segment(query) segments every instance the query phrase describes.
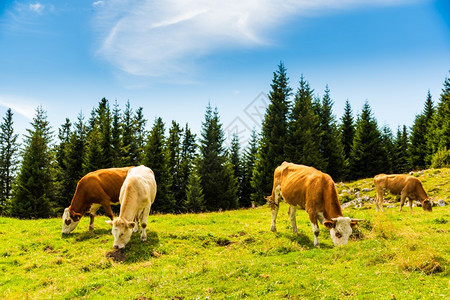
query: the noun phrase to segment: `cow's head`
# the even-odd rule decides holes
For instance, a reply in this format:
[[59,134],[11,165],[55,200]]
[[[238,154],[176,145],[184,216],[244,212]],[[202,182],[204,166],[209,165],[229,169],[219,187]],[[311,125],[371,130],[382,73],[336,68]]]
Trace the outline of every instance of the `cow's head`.
[[423,210],[432,212],[432,202],[431,198],[427,198],[422,202],[422,206]]
[[114,243],[113,245],[114,249],[121,249],[125,247],[125,246],[129,241],[131,237],[133,228],[135,227],[136,223],[134,222],[130,222],[124,219],[119,217],[120,218],[117,218],[112,221],[108,220],[107,223],[112,226],[112,233],[114,237]]
[[62,223],[63,221],[62,228],[62,233],[64,234],[68,234],[74,230],[78,224],[80,220],[82,215],[78,213],[71,211],[68,206],[64,211],[62,218]]
[[330,229],[330,234],[334,244],[336,246],[344,245],[348,243],[348,239],[352,232],[352,227],[356,226],[358,222],[363,220],[359,219],[352,219],[348,217],[337,217],[339,218],[334,218],[330,221],[326,221],[322,224]]

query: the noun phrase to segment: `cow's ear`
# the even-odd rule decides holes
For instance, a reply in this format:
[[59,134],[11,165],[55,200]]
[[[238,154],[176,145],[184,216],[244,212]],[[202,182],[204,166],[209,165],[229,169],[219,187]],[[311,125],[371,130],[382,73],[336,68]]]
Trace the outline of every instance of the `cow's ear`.
[[324,222],[323,225],[328,228],[331,229],[335,227],[335,222],[331,221],[328,221],[328,220]]
[[127,226],[130,228],[134,228],[136,224],[135,222],[128,222]]
[[104,221],[111,226],[113,226],[113,221],[109,220]]

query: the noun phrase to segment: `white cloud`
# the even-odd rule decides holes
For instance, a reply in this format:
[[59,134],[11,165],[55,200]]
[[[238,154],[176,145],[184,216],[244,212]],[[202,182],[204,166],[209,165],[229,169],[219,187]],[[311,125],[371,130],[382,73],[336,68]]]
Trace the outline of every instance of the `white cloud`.
[[34,3],[28,5],[28,9],[36,13],[41,14],[42,14],[43,11],[45,7],[44,5],[38,2]]
[[408,2],[407,0],[286,0],[179,0],[145,0],[139,1],[121,0],[102,1],[102,7],[97,12],[95,23],[100,38],[98,53],[120,70],[133,75],[157,76],[168,77],[189,72],[199,58],[218,50],[271,45],[270,32],[281,24],[288,22],[291,18],[320,13],[325,10],[336,9],[349,9],[356,6],[371,5],[393,5]]
[[35,110],[38,105],[35,101],[31,99],[27,99],[15,96],[1,96],[0,94],[0,106],[3,106],[7,108],[11,108],[11,110],[21,115],[30,120],[32,120],[35,115]]
[[104,1],[103,1],[99,0],[101,1],[96,1],[91,4],[95,7],[99,7],[104,6],[105,2],[104,4]]

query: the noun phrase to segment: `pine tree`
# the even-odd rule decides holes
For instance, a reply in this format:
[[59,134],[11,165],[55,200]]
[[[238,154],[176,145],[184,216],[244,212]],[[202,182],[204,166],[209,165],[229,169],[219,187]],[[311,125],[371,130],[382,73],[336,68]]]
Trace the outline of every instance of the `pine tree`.
[[323,170],[325,167],[324,161],[320,152],[321,138],[320,120],[318,115],[316,114],[313,102],[313,91],[302,74],[297,91],[294,98],[294,106],[291,112],[288,130],[288,140],[286,144],[286,156],[288,161],[295,163],[314,167]]
[[137,151],[138,145],[137,147],[136,141],[134,137],[135,132],[135,128],[133,116],[133,111],[131,108],[130,103],[131,102],[127,101],[124,112],[123,112],[121,121],[122,127],[122,159],[123,157],[122,166],[128,166],[137,165]]
[[422,169],[427,166],[426,159],[431,157],[432,153],[427,141],[429,134],[431,123],[434,113],[433,101],[431,96],[430,91],[428,91],[427,98],[425,103],[423,112],[419,115],[416,116],[413,124],[411,128],[410,141],[410,159],[412,168],[417,169]]
[[383,163],[378,173],[384,173],[389,174],[394,173],[395,156],[394,141],[393,133],[389,127],[385,125],[381,131],[381,143],[382,151],[379,157]]
[[363,106],[362,111],[357,120],[354,141],[351,153],[351,161],[350,166],[352,179],[356,179],[372,177],[378,173],[382,168],[383,163],[380,158],[382,151],[381,135],[375,118],[372,116],[372,112],[370,106],[367,101]]
[[353,115],[352,110],[350,104],[348,100],[346,100],[344,111],[344,113],[341,119],[341,121],[340,130],[342,138],[342,142],[344,149],[344,153],[346,160],[350,159],[351,148],[353,144],[354,134],[355,136],[355,131]]
[[200,177],[197,170],[190,173],[189,178],[188,184],[186,186],[186,207],[187,211],[192,212],[200,212],[205,211],[205,203],[203,191]]
[[239,201],[240,207],[248,207],[252,206],[251,196],[255,191],[251,184],[251,180],[257,157],[258,147],[258,137],[254,129],[252,132],[250,141],[246,150],[244,151],[242,161],[242,169],[241,192],[241,196]]
[[200,154],[197,165],[202,184],[206,209],[210,211],[233,209],[238,208],[237,181],[234,176],[232,166],[229,162],[223,144],[225,140],[217,109],[213,112],[209,104],[206,111],[205,120],[202,124],[202,137],[200,141]]
[[320,151],[324,161],[323,171],[331,176],[335,181],[343,179],[345,172],[345,161],[343,143],[342,145],[340,133],[336,124],[335,116],[333,115],[332,110],[333,102],[330,97],[330,91],[327,85],[322,101],[319,113],[321,135],[320,146]]
[[169,131],[169,136],[167,141],[168,157],[168,164],[171,170],[170,173],[172,177],[172,190],[175,200],[175,212],[181,212],[185,211],[184,203],[185,193],[185,186],[180,182],[182,181],[181,174],[182,144],[181,146],[182,129],[176,121],[172,121],[172,125]]
[[164,213],[171,213],[175,212],[175,199],[171,189],[172,185],[171,169],[169,165],[169,160],[165,135],[165,127],[162,118],[158,117],[155,121],[148,138],[144,153],[144,165],[152,169],[155,175],[157,186],[157,192],[155,201],[151,210]]
[[[193,169],[197,146],[196,141],[196,135],[192,133],[187,123],[184,129],[184,131],[181,151],[180,174],[179,176],[180,180],[180,188],[184,191],[186,191],[187,186],[190,179],[189,179]],[[184,193],[182,203],[184,204],[181,206],[188,208],[186,203],[187,199],[186,193]]]
[[[432,150],[433,154],[437,152],[438,150],[446,148],[446,149],[450,149],[450,87],[450,77],[445,79],[444,86],[441,93],[439,102],[437,105],[435,113],[432,121],[431,128],[428,134],[428,145]],[[431,163],[431,157],[428,157],[428,162]]]
[[124,160],[123,155],[124,157],[122,142],[122,131],[123,127],[121,123],[121,115],[119,107],[116,100],[113,108],[112,115],[111,138],[111,152],[112,156],[111,161],[111,167],[120,167],[124,166],[123,163]]
[[268,97],[270,101],[269,105],[266,111],[264,120],[262,126],[262,131],[258,156],[251,182],[252,186],[255,191],[252,195],[252,200],[259,205],[265,202],[264,197],[271,193],[273,182],[273,173],[276,167],[280,165],[286,158],[284,147],[287,141],[288,121],[288,116],[290,105],[289,97],[291,96],[292,90],[289,84],[289,80],[283,63],[279,63],[277,72],[274,72],[270,91]]
[[229,160],[232,166],[233,170],[234,177],[236,178],[238,186],[238,193],[239,203],[241,203],[242,199],[242,170],[240,154],[240,147],[239,138],[237,134],[233,132],[231,143],[229,150]]
[[70,144],[71,128],[72,124],[68,118],[66,118],[65,123],[59,129],[59,133],[58,135],[59,143],[55,148],[56,156],[55,179],[56,199],[57,210],[61,210],[61,208],[64,208],[68,198],[70,199],[71,195],[70,185],[68,175],[68,161],[67,157]]
[[396,138],[394,144],[394,164],[393,169],[394,167],[393,173],[404,173],[410,170],[409,160],[408,137],[406,126],[404,125],[402,129],[398,128]]
[[22,163],[14,185],[11,212],[13,216],[23,218],[44,218],[53,216],[52,207],[54,196],[53,175],[54,173],[51,166],[52,156],[50,144],[52,140],[52,135],[51,128],[47,120],[46,112],[41,107],[37,107],[36,114],[31,124],[33,129],[27,129],[28,134],[25,137]]
[[137,149],[136,147],[135,159],[133,163],[134,165],[138,165],[142,163],[144,158],[145,139],[146,139],[147,132],[145,128],[147,120],[144,117],[143,112],[143,108],[139,107],[136,111],[134,115],[134,121],[133,119],[134,127],[134,138],[136,145]]
[[18,134],[14,134],[13,121],[13,114],[10,108],[5,112],[6,113],[2,123],[0,125],[0,215],[4,214],[10,203],[11,190],[17,169],[19,145],[17,142]]
[[86,142],[86,154],[84,158],[83,165],[83,173],[87,174],[87,173],[100,169],[107,167],[103,163],[103,155],[101,146],[99,142],[101,135],[98,128],[94,127],[88,134]]

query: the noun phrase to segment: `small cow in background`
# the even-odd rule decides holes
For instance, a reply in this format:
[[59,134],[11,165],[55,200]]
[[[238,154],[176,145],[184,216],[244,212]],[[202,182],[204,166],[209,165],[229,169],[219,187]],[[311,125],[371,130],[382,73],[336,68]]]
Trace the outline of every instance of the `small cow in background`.
[[411,212],[412,210],[412,201],[417,200],[421,202],[423,210],[428,211],[432,211],[432,204],[431,200],[427,195],[422,185],[421,181],[417,178],[409,175],[399,174],[388,175],[384,174],[379,174],[374,177],[374,182],[377,194],[376,201],[376,210],[384,211],[383,206],[384,191],[388,191],[392,194],[397,195],[401,195],[400,210],[401,211],[407,197],[408,198]]
[[141,227],[141,241],[147,241],[147,236],[146,232],[147,220],[150,212],[151,206],[155,199],[157,188],[153,171],[149,168],[144,166],[140,166],[134,168],[129,171],[127,176],[120,191],[120,198],[119,196],[121,207],[119,217],[111,221],[105,221],[112,226],[112,233],[114,237],[114,243],[113,247],[116,249],[122,249],[129,241],[133,232],[137,232],[139,228],[138,221],[140,221]]
[[320,232],[317,221],[319,221],[330,230],[330,234],[335,246],[347,244],[348,239],[352,232],[352,227],[362,220],[343,217],[335,184],[331,177],[327,174],[323,173],[312,167],[285,162],[274,170],[274,179],[272,195],[266,198],[272,209],[272,219],[271,230],[276,232],[276,219],[278,211],[280,199],[282,198],[290,205],[289,212],[292,228],[295,234],[298,232],[296,221],[296,212],[297,208],[304,209],[308,213],[314,235],[314,246],[319,246],[318,236]]
[[88,173],[78,181],[77,187],[69,207],[65,208],[62,218],[62,234],[68,234],[76,228],[82,216],[89,210],[90,216],[90,220],[89,229],[93,229],[93,225],[96,212],[101,207],[103,207],[107,216],[112,220],[113,218],[113,213],[111,208],[111,204],[118,204],[120,190],[128,172],[132,167],[126,167],[122,168],[116,168],[102,169]]

